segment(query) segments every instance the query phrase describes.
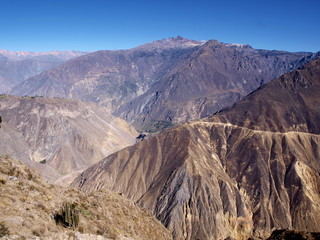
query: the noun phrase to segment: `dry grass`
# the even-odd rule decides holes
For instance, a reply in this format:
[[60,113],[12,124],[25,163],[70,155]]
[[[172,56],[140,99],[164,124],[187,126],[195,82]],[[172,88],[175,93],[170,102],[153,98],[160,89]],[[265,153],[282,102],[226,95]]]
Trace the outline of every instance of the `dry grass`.
[[36,227],[32,230],[32,234],[39,237],[44,236],[47,230],[45,226],[43,224],[42,226],[38,226]]
[[1,211],[0,220],[10,234],[23,236],[30,240],[36,236],[42,239],[72,239],[75,233],[72,229],[64,228],[56,223],[53,216],[60,208],[63,202],[72,202],[76,203],[80,216],[79,227],[74,230],[84,234],[91,234],[103,236],[106,239],[118,239],[122,236],[126,236],[133,239],[171,239],[170,233],[154,218],[149,214],[118,194],[105,190],[100,191],[87,194],[71,188],[64,188],[47,184],[32,170],[17,162],[8,158],[0,158],[0,213]]

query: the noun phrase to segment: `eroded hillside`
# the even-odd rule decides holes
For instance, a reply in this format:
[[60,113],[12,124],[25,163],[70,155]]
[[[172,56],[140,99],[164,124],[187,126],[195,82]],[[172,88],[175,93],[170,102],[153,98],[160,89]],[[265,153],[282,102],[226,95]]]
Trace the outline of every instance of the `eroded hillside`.
[[111,155],[83,172],[72,184],[87,192],[105,188],[120,192],[145,208],[150,209],[159,220],[172,232],[175,239],[221,239],[232,238],[236,239],[261,238],[265,239],[276,229],[290,229],[301,231],[320,232],[320,226],[320,108],[320,60],[315,60],[303,68],[285,75],[267,84],[230,108],[201,121],[192,122],[169,130]]
[[[62,99],[34,98],[26,97],[22,98],[18,97],[2,95],[0,99],[0,115],[2,118],[2,125],[0,129],[0,135],[2,140],[0,144],[0,153],[5,154],[25,162],[35,168],[39,169],[43,176],[54,181],[59,180],[68,182],[79,172],[100,160],[104,157],[118,150],[134,143],[134,139],[137,134],[134,128],[122,120],[111,115],[108,110],[93,103],[88,103],[72,100]],[[64,179],[60,178],[64,175]]]

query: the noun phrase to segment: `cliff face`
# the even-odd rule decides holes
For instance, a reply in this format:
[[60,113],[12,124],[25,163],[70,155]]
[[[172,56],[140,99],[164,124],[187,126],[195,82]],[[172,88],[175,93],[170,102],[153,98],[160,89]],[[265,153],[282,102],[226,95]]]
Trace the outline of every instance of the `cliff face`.
[[266,238],[276,229],[290,229],[313,232],[320,231],[320,134],[320,96],[320,60],[315,60],[303,68],[285,75],[267,84],[233,106],[203,120],[193,122],[171,129],[111,155],[83,172],[71,185],[80,187],[84,191],[106,188],[121,192],[144,207],[151,210],[160,221],[172,231],[175,239],[225,239],[229,237],[237,239],[246,239],[250,237]]
[[[2,118],[2,126],[0,130],[1,141],[0,146],[1,154],[8,154],[13,157],[22,161],[30,163],[33,167],[40,168],[44,168],[43,175],[50,178],[57,178],[54,176],[50,177],[50,175],[56,172],[66,177],[65,180],[100,160],[110,154],[118,150],[134,143],[134,139],[137,134],[133,127],[129,125],[124,121],[109,114],[105,108],[100,107],[93,103],[87,103],[73,100],[59,99],[35,98],[22,98],[10,96],[2,96],[0,100],[0,115]],[[40,161],[46,161],[46,164],[39,164]]]

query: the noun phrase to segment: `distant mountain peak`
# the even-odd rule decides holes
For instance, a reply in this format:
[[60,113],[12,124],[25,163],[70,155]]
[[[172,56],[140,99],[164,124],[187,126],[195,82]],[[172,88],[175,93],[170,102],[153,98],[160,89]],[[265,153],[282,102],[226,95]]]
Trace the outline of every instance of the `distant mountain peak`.
[[179,36],[174,37],[170,37],[167,39],[178,40],[183,40],[186,38],[182,38],[184,37],[177,35]]
[[21,51],[13,51],[2,49],[0,49],[0,55],[6,57],[11,61],[19,61],[29,59],[36,57],[50,55],[55,56],[60,59],[64,60],[68,60],[72,58],[77,57],[88,53],[90,52],[85,52],[72,50],[64,51],[51,51],[41,52]]
[[160,49],[181,48],[185,48],[199,46],[204,44],[206,42],[204,41],[200,41],[192,40],[184,38],[181,36],[177,36],[175,37],[171,37],[159,40],[153,41],[149,43],[144,44],[134,49],[145,49],[149,50]]
[[173,37],[171,37],[160,40],[158,41],[162,41],[164,40],[166,41],[167,40],[180,41],[187,42],[185,41],[190,42],[199,42],[195,40],[191,40],[178,35],[179,36]]

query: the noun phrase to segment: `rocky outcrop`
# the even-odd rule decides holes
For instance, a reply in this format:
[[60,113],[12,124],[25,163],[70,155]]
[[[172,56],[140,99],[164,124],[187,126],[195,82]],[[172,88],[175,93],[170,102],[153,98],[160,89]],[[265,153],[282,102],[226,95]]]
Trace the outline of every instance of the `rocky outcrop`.
[[206,119],[189,123],[167,130],[160,134],[113,154],[86,170],[71,184],[89,192],[98,189],[105,188],[120,192],[143,207],[151,210],[154,214],[173,234],[175,239],[230,239],[268,238],[275,229],[291,229],[299,231],[320,232],[320,157],[320,111],[318,107],[320,103],[320,59],[310,63],[303,68],[285,75],[265,85],[232,107],[224,110]]
[[57,179],[56,175],[51,176],[55,171],[65,177],[59,179],[65,181],[70,181],[76,174],[110,154],[118,150],[134,143],[137,135],[135,129],[122,120],[111,115],[105,108],[97,106],[96,104],[64,99],[32,98],[27,97],[23,98],[11,96],[2,95],[0,99],[0,115],[2,118],[2,126],[0,130],[0,152],[2,155],[7,154],[22,161],[27,162],[36,168],[41,168],[43,175],[56,181]]

